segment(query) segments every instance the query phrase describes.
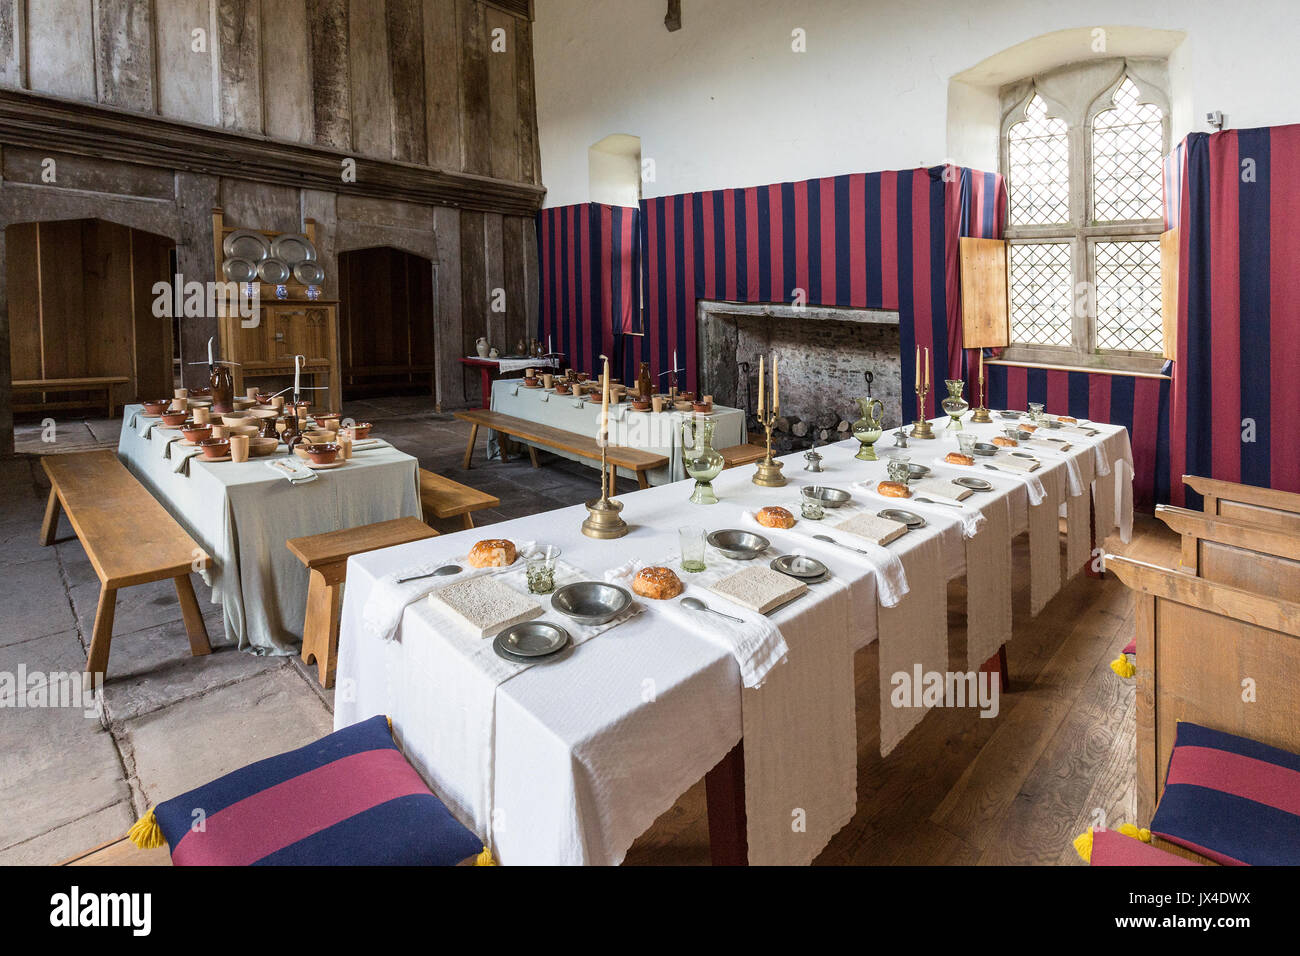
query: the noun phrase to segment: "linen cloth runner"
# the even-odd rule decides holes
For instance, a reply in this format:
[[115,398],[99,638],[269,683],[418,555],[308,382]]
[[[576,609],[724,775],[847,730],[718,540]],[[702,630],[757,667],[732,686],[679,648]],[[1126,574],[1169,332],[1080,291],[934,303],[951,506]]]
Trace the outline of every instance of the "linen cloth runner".
[[947,578],[943,571],[941,538],[936,535],[926,535],[902,559],[909,586],[908,594],[894,607],[881,607],[878,612],[880,719],[880,753],[885,757],[923,719],[929,707],[915,706],[910,698],[900,707],[893,700],[896,678],[901,674],[911,683],[918,667],[922,674],[936,671],[943,675],[948,669]]
[[966,538],[967,608],[966,646],[968,669],[976,670],[1002,646],[1010,642],[1013,634],[1012,585],[1013,568],[1011,538],[1010,496],[998,495],[985,498],[981,511],[986,521],[980,533]]

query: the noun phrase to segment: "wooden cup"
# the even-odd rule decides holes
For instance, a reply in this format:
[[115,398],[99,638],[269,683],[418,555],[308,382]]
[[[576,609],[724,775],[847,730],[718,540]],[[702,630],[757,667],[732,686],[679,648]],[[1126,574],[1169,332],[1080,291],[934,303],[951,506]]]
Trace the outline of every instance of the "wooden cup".
[[212,438],[227,438],[229,435],[229,427],[221,424],[213,424],[212,429]]
[[248,461],[249,456],[250,438],[246,435],[230,435],[229,438],[232,461],[238,463]]
[[206,406],[196,406],[192,412],[193,420],[198,424],[208,424],[210,421],[210,409]]
[[271,406],[278,411],[283,410],[285,403],[285,399],[283,395],[277,395],[271,399]]
[[339,444],[341,457],[345,460],[350,460],[353,453],[353,439],[345,434],[338,437],[337,442]]
[[188,388],[178,388],[174,390],[174,399],[188,399]]
[[545,374],[543,377],[543,384],[546,389],[552,389],[554,386],[554,376],[551,374]]
[[663,397],[657,395],[652,397],[652,408],[655,413],[659,413],[663,411],[664,403]]
[[246,397],[255,401],[259,393],[259,386],[248,386],[246,389]]

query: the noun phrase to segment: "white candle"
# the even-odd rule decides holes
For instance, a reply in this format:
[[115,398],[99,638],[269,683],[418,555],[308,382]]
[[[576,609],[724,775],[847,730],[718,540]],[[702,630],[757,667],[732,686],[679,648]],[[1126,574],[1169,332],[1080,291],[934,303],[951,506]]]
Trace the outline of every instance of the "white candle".
[[300,355],[296,355],[294,361],[295,366],[294,385],[294,392],[295,400],[297,400],[300,390],[300,371],[301,367],[300,360],[304,357]]
[[760,362],[758,386],[758,414],[760,418],[764,415],[765,407],[765,387],[764,364],[764,358],[760,355]]
[[930,388],[930,359],[929,348],[925,347],[924,366],[925,385],[927,390]]
[[773,381],[773,414],[779,416],[779,377],[777,365],[778,359],[774,354],[772,375]]
[[553,349],[552,336],[548,332],[548,354],[553,354]]
[[601,429],[601,442],[607,444],[608,440],[608,414],[610,389],[609,380],[609,362],[607,357],[604,362],[602,400]]
[[675,375],[679,368],[677,360],[677,354],[674,349],[673,356],[672,370]]
[[210,366],[214,364],[214,359],[213,342],[215,337],[210,337],[208,341],[208,358]]

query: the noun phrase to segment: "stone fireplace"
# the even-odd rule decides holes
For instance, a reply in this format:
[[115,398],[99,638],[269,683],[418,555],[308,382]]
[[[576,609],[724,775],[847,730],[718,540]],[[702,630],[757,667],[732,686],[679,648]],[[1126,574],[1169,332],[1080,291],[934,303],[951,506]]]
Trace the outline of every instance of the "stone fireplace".
[[[780,355],[782,417],[812,426],[798,429],[808,441],[859,416],[855,399],[869,394],[864,372],[871,372],[870,395],[883,401],[886,427],[896,428],[902,421],[899,313],[880,310],[803,306],[770,303],[744,304],[702,300],[697,303],[700,365],[699,378],[702,392],[713,394],[715,402],[746,409],[753,425],[757,396],[759,355]],[[830,441],[848,437],[843,433],[832,435]]]

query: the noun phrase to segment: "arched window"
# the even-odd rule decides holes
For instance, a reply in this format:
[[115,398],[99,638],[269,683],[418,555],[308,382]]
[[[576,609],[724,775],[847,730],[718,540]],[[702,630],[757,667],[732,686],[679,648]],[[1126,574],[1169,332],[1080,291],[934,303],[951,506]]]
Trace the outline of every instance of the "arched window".
[[1003,88],[1002,165],[1009,192],[1010,287],[1013,360],[1138,370],[1151,369],[1161,351],[1159,235],[1162,229],[1162,158],[1168,147],[1168,105],[1161,85],[1164,63],[1144,61],[1138,71],[1125,61],[1088,61],[1023,80]]

